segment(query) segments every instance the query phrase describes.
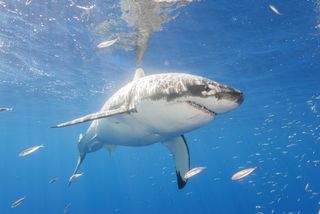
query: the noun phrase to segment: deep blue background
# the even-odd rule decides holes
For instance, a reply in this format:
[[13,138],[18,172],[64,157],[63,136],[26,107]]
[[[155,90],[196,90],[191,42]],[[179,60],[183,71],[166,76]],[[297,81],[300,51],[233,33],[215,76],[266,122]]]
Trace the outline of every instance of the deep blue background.
[[[162,26],[162,30],[152,35],[142,66],[147,74],[174,71],[198,74],[242,90],[247,98],[239,109],[218,117],[206,127],[186,134],[189,145],[192,167],[207,166],[206,170],[191,179],[183,190],[177,190],[174,165],[167,150],[160,145],[137,148],[120,146],[111,156],[104,150],[88,155],[81,169],[85,174],[67,189],[67,181],[73,170],[77,159],[77,142],[79,134],[85,131],[89,123],[58,130],[50,129],[51,125],[97,111],[109,96],[132,78],[135,67],[133,51],[126,51],[113,47],[101,50],[95,48],[103,37],[94,30],[96,25],[109,17],[119,15],[117,11],[112,12],[111,6],[118,1],[77,1],[78,5],[97,5],[88,19],[81,17],[81,12],[67,1],[34,1],[27,7],[23,1],[0,0],[0,106],[14,107],[14,111],[0,114],[0,213],[62,213],[64,206],[70,202],[70,213],[84,214],[95,213],[270,213],[317,213],[320,206],[320,83],[320,56],[319,47],[320,29],[316,28],[320,21],[320,3],[316,1],[293,0],[287,1],[236,0],[200,1],[181,8],[179,17]],[[259,168],[244,180],[235,182],[230,179],[233,173],[241,169],[255,166]],[[18,157],[19,152],[31,146],[45,144],[44,149],[24,158]],[[24,195],[28,196],[21,206],[11,210],[10,204]],[[276,6],[283,15],[279,16],[270,10],[269,4]],[[49,185],[48,181],[54,177],[60,177],[59,182]],[[304,191],[308,183],[309,189]]]

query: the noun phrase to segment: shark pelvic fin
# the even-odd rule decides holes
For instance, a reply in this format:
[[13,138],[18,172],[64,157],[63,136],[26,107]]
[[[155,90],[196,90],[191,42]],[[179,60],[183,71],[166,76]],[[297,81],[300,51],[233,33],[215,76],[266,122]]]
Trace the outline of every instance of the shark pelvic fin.
[[135,109],[131,109],[119,108],[120,109],[115,109],[111,110],[103,111],[90,114],[76,119],[63,123],[50,127],[53,128],[60,128],[77,124],[85,122],[103,118],[110,117],[116,115],[123,114],[127,113],[128,114],[134,111],[135,111]]
[[187,144],[184,136],[182,134],[180,137],[174,138],[164,142],[162,142],[169,150],[172,154],[175,162],[176,170],[176,174],[177,178],[178,188],[181,189],[186,185],[187,181],[188,180],[184,178],[184,176],[190,169],[190,163],[189,152]]
[[145,76],[144,70],[141,68],[137,68],[135,72],[135,74],[133,80],[134,81],[139,79]]
[[104,145],[104,148],[108,151],[110,155],[115,152],[115,151],[117,147],[116,145],[110,144],[108,145]]

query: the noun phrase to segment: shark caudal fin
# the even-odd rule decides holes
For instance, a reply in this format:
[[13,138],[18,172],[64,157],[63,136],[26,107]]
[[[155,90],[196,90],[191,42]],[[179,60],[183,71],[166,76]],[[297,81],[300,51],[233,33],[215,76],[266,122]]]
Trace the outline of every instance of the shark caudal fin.
[[78,160],[74,171],[72,175],[69,180],[68,184],[69,188],[73,180],[74,176],[75,175],[77,174],[82,163],[85,158],[86,154],[85,152],[84,154],[80,154],[78,158]]
[[163,142],[162,142],[169,150],[172,154],[175,162],[176,170],[176,174],[177,178],[178,188],[181,189],[186,185],[187,181],[188,180],[184,178],[184,176],[190,169],[190,163],[189,152],[187,144],[185,139],[183,135],[180,135],[182,136]]

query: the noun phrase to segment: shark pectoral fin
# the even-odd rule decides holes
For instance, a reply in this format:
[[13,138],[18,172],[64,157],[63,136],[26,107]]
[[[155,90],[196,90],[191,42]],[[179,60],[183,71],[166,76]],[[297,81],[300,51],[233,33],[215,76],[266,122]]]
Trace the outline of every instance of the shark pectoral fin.
[[117,109],[98,112],[81,117],[70,121],[53,126],[50,128],[60,128],[77,124],[85,122],[103,118],[110,117],[116,115],[128,113],[132,112],[136,109],[128,109],[121,108]]
[[[86,153],[82,154],[80,154],[78,158],[77,164],[75,169],[72,175],[73,175],[77,174],[80,167],[86,155]],[[73,180],[71,179],[69,179],[68,186],[70,187],[71,184]]]
[[190,163],[189,152],[187,144],[185,139],[183,135],[180,135],[182,136],[163,142],[162,142],[170,151],[172,154],[174,158],[176,169],[176,173],[178,185],[178,188],[181,189],[186,185],[187,179],[184,178],[184,176],[190,169]]
[[118,146],[110,144],[108,145],[104,145],[104,148],[108,151],[110,155],[115,152],[115,151],[117,147]]

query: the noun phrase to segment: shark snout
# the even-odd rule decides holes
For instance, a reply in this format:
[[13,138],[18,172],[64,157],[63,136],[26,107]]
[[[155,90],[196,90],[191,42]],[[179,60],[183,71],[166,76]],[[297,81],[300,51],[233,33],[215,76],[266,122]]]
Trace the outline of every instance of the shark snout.
[[236,101],[239,106],[241,105],[244,100],[244,96],[243,92],[239,91],[238,92]]
[[230,87],[227,87],[225,88],[219,92],[218,91],[215,95],[218,99],[219,100],[226,100],[237,103],[239,106],[244,100],[244,96],[242,92],[236,89],[234,89]]
[[232,110],[240,106],[244,100],[244,94],[240,91],[236,89],[230,87],[224,86],[222,86],[218,91],[213,94],[212,99],[213,97],[213,102],[209,105],[208,106],[209,109],[217,114],[219,114],[227,112]]
[[228,91],[230,97],[231,97],[232,100],[238,104],[238,106],[240,106],[244,100],[244,96],[243,92],[240,91],[235,89],[231,89],[229,93]]
[[223,99],[227,99],[236,103],[239,105],[241,105],[244,100],[244,96],[243,92],[239,91],[239,90],[228,87],[228,89],[226,91],[222,92],[222,97]]

